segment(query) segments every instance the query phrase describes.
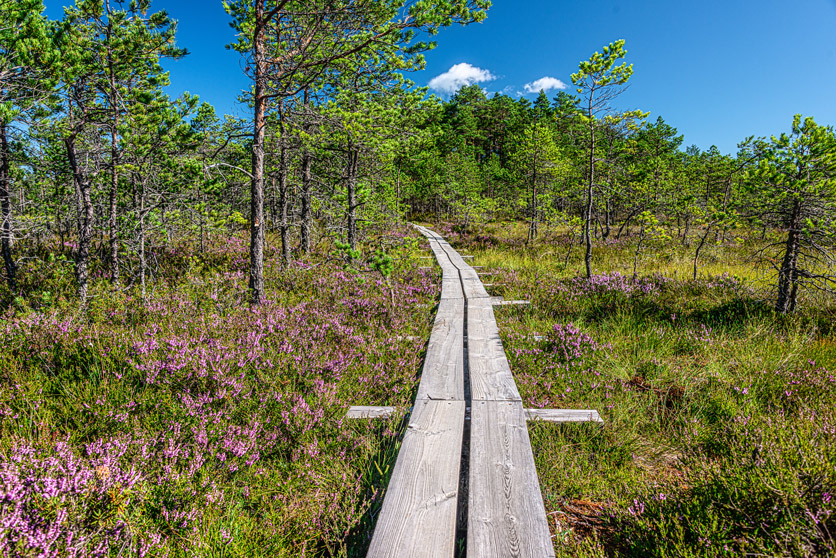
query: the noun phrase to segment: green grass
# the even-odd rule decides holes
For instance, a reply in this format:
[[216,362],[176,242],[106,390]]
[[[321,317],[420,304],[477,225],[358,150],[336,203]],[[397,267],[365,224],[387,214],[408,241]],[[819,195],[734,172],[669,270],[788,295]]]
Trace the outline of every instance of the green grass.
[[[97,266],[88,313],[79,313],[74,299],[71,261],[44,252],[21,268],[21,295],[0,292],[9,305],[0,319],[0,470],[7,495],[2,515],[20,521],[0,534],[11,555],[39,555],[44,549],[23,536],[52,528],[58,535],[50,549],[61,556],[88,556],[100,545],[104,556],[272,556],[347,557],[364,555],[404,426],[402,415],[381,421],[342,421],[347,406],[356,404],[410,406],[420,370],[440,274],[417,269],[427,264],[424,239],[402,230],[367,247],[370,254],[384,241],[395,264],[391,279],[335,260],[335,253],[321,252],[283,272],[273,250],[266,257],[267,304],[255,311],[246,304],[246,241],[243,236],[216,240],[204,254],[187,244],[157,249],[156,280],[145,304],[134,290],[113,292]],[[566,266],[566,231],[552,231],[526,247],[523,224],[502,224],[464,236],[449,228],[437,229],[495,274],[491,294],[532,301],[532,306],[497,307],[496,314],[515,379],[527,406],[598,409],[605,424],[532,424],[529,431],[558,556],[825,556],[834,554],[836,471],[835,302],[803,296],[798,315],[777,316],[768,301],[770,280],[750,264],[759,237],[707,247],[699,280],[689,279],[693,244],[648,247],[633,280],[634,241],[595,245],[595,282],[582,280],[581,249],[576,245]]]
[[582,276],[582,246],[575,246],[567,267],[565,260],[568,247],[563,231],[553,231],[527,247],[524,224],[501,224],[464,234],[448,226],[444,231],[462,252],[476,255],[473,263],[495,272],[489,292],[507,299],[531,299],[531,307],[499,307],[495,313],[512,369],[526,406],[599,409],[605,424],[533,424],[530,430],[541,486],[558,556],[833,556],[836,530],[836,332],[832,326],[836,301],[810,296],[802,299],[802,310],[794,316],[775,315],[768,300],[770,279],[750,263],[761,242],[738,231],[733,242],[705,247],[698,280],[691,280],[693,249],[675,242],[648,248],[641,258],[636,282],[632,278],[635,243],[630,239],[608,245],[598,242],[594,248],[594,271],[611,279],[591,286]]

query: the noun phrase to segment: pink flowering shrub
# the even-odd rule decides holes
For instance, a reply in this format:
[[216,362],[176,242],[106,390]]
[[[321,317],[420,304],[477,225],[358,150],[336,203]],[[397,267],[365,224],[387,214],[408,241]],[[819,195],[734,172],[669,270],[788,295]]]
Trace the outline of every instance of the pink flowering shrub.
[[[383,475],[369,474],[392,466],[400,420],[348,423],[342,419],[349,404],[409,406],[431,320],[425,309],[439,291],[434,275],[402,255],[390,281],[323,262],[293,266],[283,273],[275,260],[268,258],[268,300],[257,309],[246,305],[246,279],[238,263],[246,259],[246,243],[235,240],[202,258],[186,249],[168,254],[168,265],[190,265],[192,269],[159,284],[145,305],[128,295],[103,296],[92,302],[88,320],[58,309],[5,316],[1,321],[3,382],[0,386],[0,544],[4,556],[188,556],[213,554],[318,556],[363,542],[371,522],[369,510],[380,503]],[[414,233],[401,235],[405,244]]]

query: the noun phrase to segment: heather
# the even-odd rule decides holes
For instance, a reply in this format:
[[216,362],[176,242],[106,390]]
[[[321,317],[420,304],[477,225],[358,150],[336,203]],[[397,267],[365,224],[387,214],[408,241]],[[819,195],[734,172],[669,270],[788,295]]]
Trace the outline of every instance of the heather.
[[592,278],[582,277],[583,263],[578,247],[569,256],[571,233],[558,227],[527,243],[522,225],[503,223],[468,231],[456,226],[442,227],[462,252],[475,254],[474,264],[484,265],[491,294],[533,302],[530,306],[496,306],[497,320],[515,379],[527,407],[598,409],[605,424],[531,424],[529,428],[557,556],[831,556],[836,554],[836,411],[836,301],[809,293],[794,315],[779,314],[772,308],[769,278],[749,264],[749,257],[763,246],[760,235],[739,231],[706,247],[700,276],[693,280],[688,269],[694,249],[673,241],[644,256],[633,274],[637,234],[596,241],[596,268]]
[[418,241],[405,228],[371,240],[366,252],[385,249],[392,262],[388,277],[363,257],[350,263],[339,250],[325,249],[282,270],[279,254],[269,249],[266,256],[267,300],[255,308],[246,304],[246,240],[216,236],[204,252],[186,242],[155,248],[160,273],[144,304],[136,287],[115,293],[103,279],[93,282],[88,310],[79,312],[59,263],[49,267],[37,262],[20,275],[33,279],[0,319],[3,343],[0,390],[0,544],[4,556],[361,556],[394,458],[402,416],[376,421],[343,421],[349,404],[409,406],[432,316],[427,310],[439,288],[433,272],[418,269]]

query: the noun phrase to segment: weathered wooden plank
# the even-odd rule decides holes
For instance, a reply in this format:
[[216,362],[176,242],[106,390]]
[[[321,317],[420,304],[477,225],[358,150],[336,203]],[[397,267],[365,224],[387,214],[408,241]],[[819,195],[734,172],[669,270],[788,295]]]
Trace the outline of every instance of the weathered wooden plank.
[[[593,422],[604,423],[597,410],[573,409],[553,409],[525,408],[526,421],[540,421],[553,423],[574,422]],[[351,406],[345,415],[345,419],[367,419],[388,418],[396,412],[397,408],[392,406]]]
[[492,302],[493,306],[501,306],[524,305],[529,305],[532,303],[527,300],[496,300],[496,296]]
[[554,557],[554,553],[522,406],[521,402],[474,401],[472,406],[469,478],[467,555],[481,558],[502,557],[537,558]]
[[497,401],[517,401],[521,399],[512,375],[497,328],[490,299],[486,298],[468,299],[467,312],[468,356],[472,401],[488,400]]
[[423,400],[416,403],[394,467],[367,556],[369,558],[422,558],[453,557],[455,546],[456,514],[465,406],[464,401],[433,401]]
[[345,416],[346,419],[363,419],[386,418],[395,413],[397,407],[389,406],[351,406],[348,410]]
[[442,271],[442,284],[441,299],[447,298],[458,299],[464,296],[458,274],[458,269],[451,260],[445,247],[442,239],[429,230],[419,226],[415,227],[427,237],[432,251],[437,262]]
[[442,299],[459,299],[463,301],[464,297],[461,282],[457,277],[443,278],[441,296]]
[[468,359],[471,375],[470,382],[473,401],[519,401],[521,398],[514,382],[505,356],[499,345],[499,352],[491,347],[483,348],[480,340],[469,337],[468,342],[469,346]]
[[440,241],[439,245],[447,254],[451,261],[457,268],[461,269],[468,266],[464,259],[450,244],[445,241]]
[[466,298],[470,299],[475,298],[485,298],[490,296],[481,281],[478,274],[469,266],[460,270],[459,273]]
[[[526,425],[527,414],[524,410],[504,352],[493,312],[492,301],[476,271],[441,237],[429,230],[418,227],[426,236],[443,272],[442,299],[429,345],[414,415],[418,415],[427,404],[441,405],[436,393],[449,393],[453,377],[458,386],[457,370],[461,369],[453,347],[464,342],[462,323],[456,321],[452,312],[463,312],[466,299],[468,359],[472,400],[471,441],[469,468],[468,555],[480,557],[554,557],[553,551]],[[433,536],[435,525],[416,534],[425,518],[408,516],[400,507],[408,510],[416,506],[390,504],[388,493],[377,525],[397,524],[393,536],[380,535],[376,529],[370,556],[450,556],[453,551],[452,545],[438,550],[439,540],[452,542],[451,529],[437,531],[441,536]],[[407,433],[389,486],[401,490],[402,483],[394,483],[394,474],[401,474],[397,467],[406,459]],[[400,540],[411,541],[402,545],[381,545],[378,540]],[[446,293],[455,293],[455,300],[446,298]],[[398,501],[410,500],[403,497],[390,497]],[[455,494],[451,498],[455,517]],[[461,399],[447,403],[465,404]],[[460,449],[449,453],[461,456]],[[458,279],[460,287],[456,289],[454,279]],[[414,478],[414,473],[403,478]]]
[[526,408],[525,412],[527,420],[531,421],[540,420],[546,422],[596,422],[601,423],[605,422],[601,418],[597,410],[573,409],[544,409]]
[[464,400],[464,354],[463,347],[464,325],[464,300],[442,299],[439,305],[427,349],[417,395],[417,399],[448,400]]
[[442,277],[449,280],[453,279],[458,280],[458,269],[451,263],[444,252],[437,255],[438,260],[437,261],[442,271]]

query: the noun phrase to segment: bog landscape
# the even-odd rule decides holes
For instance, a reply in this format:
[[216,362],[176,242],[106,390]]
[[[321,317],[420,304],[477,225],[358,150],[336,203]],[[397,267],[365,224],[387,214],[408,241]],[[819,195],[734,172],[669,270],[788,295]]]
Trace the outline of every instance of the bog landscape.
[[[619,103],[635,74],[629,42],[615,36],[572,68],[570,84],[544,77],[523,93],[486,92],[477,71],[439,97],[410,79],[447,32],[467,33],[493,14],[489,0],[230,0],[222,3],[230,29],[220,40],[240,56],[241,116],[223,115],[196,94],[173,91],[169,65],[189,56],[162,1],[77,0],[53,18],[40,0],[0,0],[0,238],[0,552],[3,557],[629,557],[836,556],[836,132],[813,115],[788,113],[775,135],[740,137],[735,154],[685,145],[682,133],[663,117]],[[482,69],[461,63],[445,75]]]

